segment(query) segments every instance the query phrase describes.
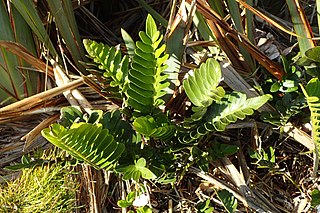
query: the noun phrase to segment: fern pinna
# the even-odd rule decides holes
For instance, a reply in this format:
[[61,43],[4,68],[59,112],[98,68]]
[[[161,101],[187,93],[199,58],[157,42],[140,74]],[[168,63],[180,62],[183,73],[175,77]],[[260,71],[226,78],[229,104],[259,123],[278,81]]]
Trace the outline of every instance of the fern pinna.
[[312,78],[308,83],[305,89],[302,85],[300,85],[305,96],[307,101],[308,106],[311,112],[310,121],[311,119],[312,129],[312,137],[315,148],[314,153],[314,170],[313,175],[315,176],[317,172],[318,168],[319,161],[320,143],[320,82],[318,78]]
[[164,54],[165,48],[165,44],[161,44],[163,37],[157,29],[155,22],[149,14],[146,23],[146,31],[139,32],[139,36],[141,40],[136,42],[135,54],[132,59],[131,68],[128,75],[128,86],[126,92],[128,100],[127,101],[128,105],[132,107],[137,111],[143,114],[150,114],[154,108],[164,103],[164,101],[160,98],[167,93],[163,90],[169,86],[169,82],[165,82],[168,76],[164,72],[167,66],[164,64],[168,58],[168,54]]
[[103,129],[101,124],[91,124],[80,122],[82,123],[74,123],[69,129],[62,126],[58,124],[54,124],[49,128],[43,130],[42,135],[49,141],[56,146],[66,151],[78,160],[83,161],[97,169],[107,169],[111,167],[119,158],[125,149],[124,144],[121,144],[114,140],[114,138],[107,129]]

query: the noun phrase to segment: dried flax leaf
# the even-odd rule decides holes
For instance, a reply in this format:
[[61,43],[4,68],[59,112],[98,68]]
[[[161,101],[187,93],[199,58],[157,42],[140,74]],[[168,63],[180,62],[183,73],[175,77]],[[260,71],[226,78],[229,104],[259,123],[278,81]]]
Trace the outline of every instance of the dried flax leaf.
[[18,43],[9,41],[0,41],[0,47],[4,48],[14,54],[20,58],[24,60],[35,68],[40,72],[41,72],[45,73],[47,69],[48,71],[48,76],[51,78],[53,78],[53,72],[52,68],[48,66],[41,60],[37,58],[28,50],[25,47]]
[[31,108],[36,105],[40,103],[50,99],[55,96],[58,95],[67,90],[71,90],[83,84],[84,82],[82,77],[63,86],[57,87],[56,87],[52,89],[42,92],[19,101],[7,106],[0,108],[0,117],[1,117],[3,113],[13,112],[17,112]]
[[[210,8],[206,2],[202,0],[197,0],[197,10],[203,14],[208,20],[209,26],[213,29],[211,30],[218,31],[214,28],[219,28],[224,30],[224,32],[221,36],[222,39],[227,35],[231,37],[244,47],[252,56],[254,58],[273,75],[279,80],[281,80],[284,72],[281,66],[271,60],[264,54],[254,45],[248,40],[248,38],[234,29],[226,22],[214,11]],[[231,62],[239,60],[239,56],[236,60],[236,56],[232,56],[233,52],[229,54],[233,57],[229,58]],[[229,43],[234,46],[230,41],[229,39]],[[189,2],[192,0],[186,0]],[[238,65],[232,64],[236,66]]]
[[286,0],[291,16],[292,21],[296,34],[298,35],[297,38],[299,45],[301,56],[304,56],[306,51],[311,48],[315,47],[315,42],[312,40],[313,36],[312,30],[310,25],[298,0]]

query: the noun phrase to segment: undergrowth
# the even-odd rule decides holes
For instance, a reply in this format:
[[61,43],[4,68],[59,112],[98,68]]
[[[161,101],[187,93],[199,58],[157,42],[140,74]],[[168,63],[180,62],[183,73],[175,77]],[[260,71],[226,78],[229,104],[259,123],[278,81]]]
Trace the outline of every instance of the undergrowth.
[[58,163],[51,164],[45,164],[30,168],[21,169],[21,175],[14,180],[3,183],[0,186],[0,212],[21,212],[26,213],[59,212],[72,212],[77,208],[75,204],[76,200],[76,191],[78,187],[77,183],[72,179],[70,169],[68,166],[64,166]]

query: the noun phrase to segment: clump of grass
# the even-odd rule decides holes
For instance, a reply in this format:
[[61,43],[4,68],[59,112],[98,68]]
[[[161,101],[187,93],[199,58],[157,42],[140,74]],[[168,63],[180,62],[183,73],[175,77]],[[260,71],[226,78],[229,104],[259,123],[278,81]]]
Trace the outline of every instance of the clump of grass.
[[53,164],[40,166],[30,169],[23,169],[20,177],[14,180],[1,185],[0,186],[0,212],[22,212],[26,213],[47,212],[73,212],[77,208],[75,203],[76,193],[78,186],[71,178],[70,171],[67,167],[57,163]]

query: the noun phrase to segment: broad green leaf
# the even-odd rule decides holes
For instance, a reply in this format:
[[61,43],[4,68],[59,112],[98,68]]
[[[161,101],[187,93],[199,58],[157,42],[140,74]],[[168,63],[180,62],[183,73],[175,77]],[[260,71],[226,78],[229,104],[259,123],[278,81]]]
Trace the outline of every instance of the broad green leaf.
[[152,137],[164,140],[168,140],[169,139],[174,135],[175,131],[175,128],[172,124],[172,126],[165,123],[163,123],[159,125],[152,116],[146,116],[144,117],[140,117],[135,119],[133,123],[133,125],[136,131],[141,134],[148,137]]
[[51,55],[52,54],[55,58],[58,55],[46,31],[35,7],[34,6],[33,2],[30,0],[11,0],[11,1],[15,7],[19,12],[35,34],[39,39],[40,41],[44,43],[47,48],[49,49]]
[[320,62],[320,47],[318,46],[313,48],[312,48],[306,51],[305,54],[307,58],[311,60],[316,62]]
[[[3,104],[7,104],[35,94],[38,90],[38,85],[37,87],[39,73],[34,72],[30,72],[26,69],[24,67],[28,68],[29,66],[26,62],[21,59],[18,54],[14,55],[4,48],[0,48],[0,73],[1,77],[0,82],[0,101]],[[29,26],[24,19],[20,14],[16,8],[8,1],[7,3],[12,7],[8,10],[5,1],[0,1],[0,25],[1,27],[0,40],[6,41],[17,42],[28,49],[30,54],[36,55],[36,49],[33,36]]]
[[235,211],[237,207],[237,200],[231,193],[224,189],[225,190],[218,191],[217,193],[219,198],[223,204],[226,210],[230,213],[235,212]]
[[126,165],[121,165],[116,168],[116,171],[119,173],[123,173],[123,179],[127,180],[132,179],[136,181],[138,181],[139,180],[141,176],[146,179],[155,179],[156,177],[156,175],[151,172],[147,167],[146,169],[146,160],[143,158],[141,158],[137,160],[137,161],[134,165],[130,165],[124,166]]
[[311,205],[312,207],[316,207],[316,206],[320,205],[320,191],[318,189],[314,189],[311,193],[312,200],[311,201]]

